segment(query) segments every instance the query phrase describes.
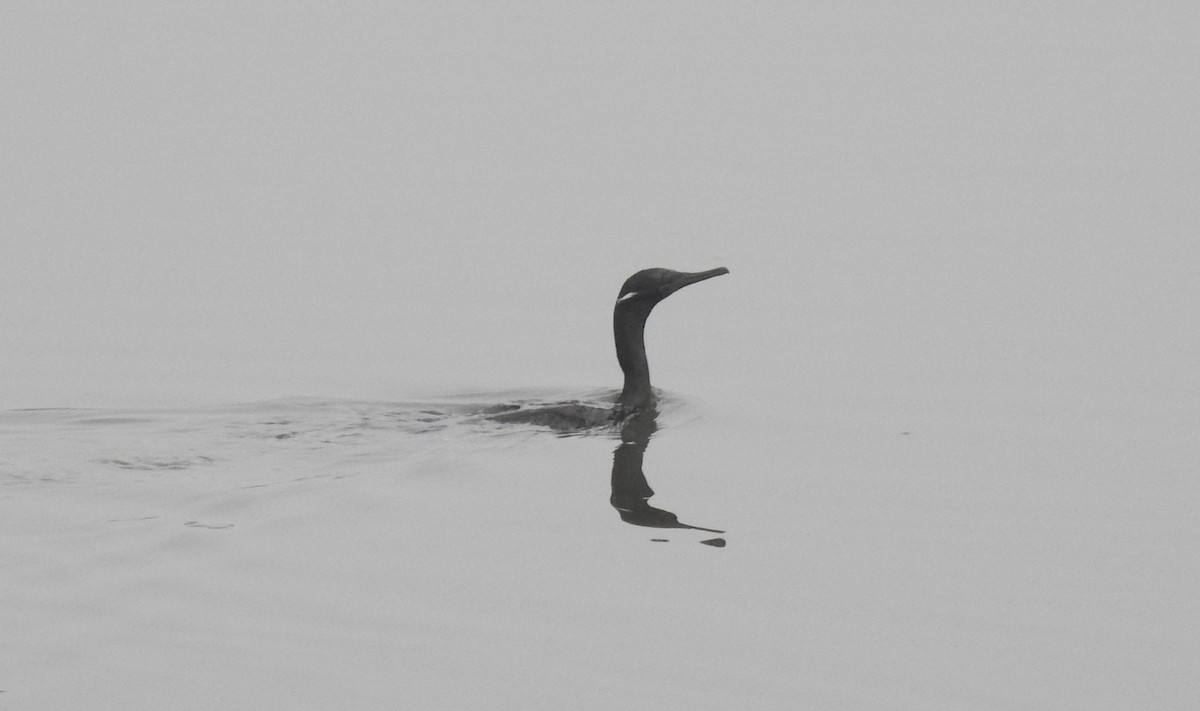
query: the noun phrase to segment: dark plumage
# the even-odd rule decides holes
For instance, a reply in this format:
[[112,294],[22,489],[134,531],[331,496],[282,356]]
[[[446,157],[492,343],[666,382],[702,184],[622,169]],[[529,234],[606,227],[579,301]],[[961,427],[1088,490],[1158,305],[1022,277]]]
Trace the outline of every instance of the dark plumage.
[[654,396],[652,391],[644,342],[644,326],[653,308],[664,299],[685,286],[717,276],[727,274],[729,269],[723,267],[701,272],[687,273],[658,268],[639,271],[626,280],[615,304],[613,319],[615,344],[618,361],[624,374],[624,387],[617,401],[617,411],[627,414],[653,402]]
[[564,432],[576,431],[620,422],[630,414],[653,405],[655,399],[651,385],[644,341],[644,326],[655,305],[685,286],[728,273],[728,269],[722,267],[706,271],[690,273],[658,268],[642,270],[629,277],[621,288],[614,306],[613,320],[614,340],[618,362],[624,374],[624,387],[613,408],[607,409],[576,403],[565,403],[513,411],[491,416],[496,421],[536,424]]

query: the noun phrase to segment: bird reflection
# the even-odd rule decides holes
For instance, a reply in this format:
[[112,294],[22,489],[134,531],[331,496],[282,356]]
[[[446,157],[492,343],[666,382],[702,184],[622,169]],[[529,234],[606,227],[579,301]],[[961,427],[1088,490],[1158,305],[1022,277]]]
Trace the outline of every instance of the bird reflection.
[[[718,533],[723,531],[681,523],[676,514],[650,505],[648,501],[654,494],[643,473],[643,458],[651,437],[656,430],[657,411],[652,407],[647,407],[628,416],[621,425],[621,442],[614,452],[612,472],[610,503],[618,512],[623,521],[635,525],[656,528],[676,528]],[[701,541],[709,546],[724,547],[725,541],[721,538]]]

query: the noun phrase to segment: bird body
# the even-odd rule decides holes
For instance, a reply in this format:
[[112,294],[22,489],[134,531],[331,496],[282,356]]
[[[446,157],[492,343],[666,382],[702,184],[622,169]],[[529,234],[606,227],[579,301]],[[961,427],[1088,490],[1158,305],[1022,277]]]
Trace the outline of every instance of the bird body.
[[503,422],[517,422],[546,426],[561,432],[571,432],[619,423],[633,413],[653,407],[656,398],[651,384],[644,338],[645,324],[655,305],[685,286],[728,273],[728,269],[722,267],[702,272],[681,272],[659,268],[642,270],[629,277],[623,285],[614,306],[613,319],[614,342],[618,362],[624,374],[624,385],[614,407],[608,409],[572,402],[511,411],[493,415],[491,419]]
[[644,328],[652,309],[665,298],[687,285],[728,273],[728,269],[723,267],[707,271],[688,273],[658,268],[639,271],[626,280],[614,306],[614,340],[618,361],[624,374],[624,387],[617,401],[617,409],[626,414],[637,410],[652,402],[654,395],[651,385],[644,340]]

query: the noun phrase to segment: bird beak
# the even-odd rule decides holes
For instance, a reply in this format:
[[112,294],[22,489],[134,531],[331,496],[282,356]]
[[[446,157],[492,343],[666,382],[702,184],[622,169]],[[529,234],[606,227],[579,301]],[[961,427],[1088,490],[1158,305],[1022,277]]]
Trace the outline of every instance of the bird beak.
[[688,273],[678,273],[674,281],[667,287],[666,294],[668,295],[686,286],[714,277],[730,273],[727,268],[722,267],[714,269],[700,272]]

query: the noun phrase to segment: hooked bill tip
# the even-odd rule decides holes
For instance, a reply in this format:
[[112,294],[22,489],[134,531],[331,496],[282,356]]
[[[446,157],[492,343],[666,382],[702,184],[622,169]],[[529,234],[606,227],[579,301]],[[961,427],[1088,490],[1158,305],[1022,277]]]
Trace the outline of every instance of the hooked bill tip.
[[686,283],[693,283],[729,273],[728,269],[724,267],[717,268],[705,271],[688,274],[685,275],[685,279]]

